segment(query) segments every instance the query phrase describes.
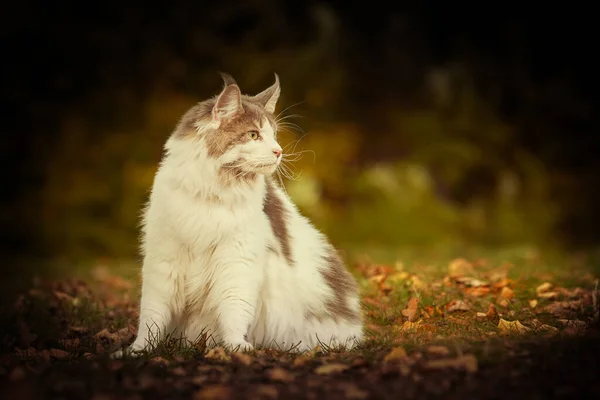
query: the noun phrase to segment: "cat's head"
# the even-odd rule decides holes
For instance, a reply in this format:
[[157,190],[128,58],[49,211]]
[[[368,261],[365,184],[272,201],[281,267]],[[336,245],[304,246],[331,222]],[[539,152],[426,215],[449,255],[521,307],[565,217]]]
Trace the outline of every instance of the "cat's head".
[[275,74],[275,83],[271,86],[255,96],[243,95],[239,87],[232,77],[226,74],[221,74],[224,81],[224,87],[219,95],[196,105],[185,114],[173,136],[188,142],[189,146],[203,146],[208,157],[217,161],[225,173],[229,171],[229,175],[236,175],[240,177],[259,174],[272,174],[280,164],[282,157],[282,148],[277,141],[276,132],[277,126],[274,114],[276,103],[280,94],[280,86],[277,74]]

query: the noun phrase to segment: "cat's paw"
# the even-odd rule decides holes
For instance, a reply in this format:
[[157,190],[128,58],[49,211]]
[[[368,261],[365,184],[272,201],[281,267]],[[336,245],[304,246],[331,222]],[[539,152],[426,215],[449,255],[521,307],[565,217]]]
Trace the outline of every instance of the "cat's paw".
[[225,346],[228,350],[233,351],[246,352],[254,350],[254,346],[250,343],[244,340],[240,340],[242,341],[229,341],[225,343]]

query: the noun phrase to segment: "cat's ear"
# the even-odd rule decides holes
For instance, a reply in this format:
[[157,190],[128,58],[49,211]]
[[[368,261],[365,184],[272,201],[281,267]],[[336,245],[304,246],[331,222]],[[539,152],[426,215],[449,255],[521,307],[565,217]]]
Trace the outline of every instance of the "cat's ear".
[[267,112],[272,113],[275,111],[276,104],[279,98],[281,90],[278,76],[275,72],[275,83],[270,87],[266,89],[260,93],[254,96],[253,99],[263,105]]
[[233,85],[237,85],[237,83],[233,77],[229,74],[223,72],[219,72],[220,75],[223,80],[225,86]]
[[213,119],[216,121],[221,121],[224,119],[229,119],[244,113],[242,102],[241,92],[237,84],[229,84],[231,85],[226,85],[221,93],[218,97],[213,108],[212,113]]

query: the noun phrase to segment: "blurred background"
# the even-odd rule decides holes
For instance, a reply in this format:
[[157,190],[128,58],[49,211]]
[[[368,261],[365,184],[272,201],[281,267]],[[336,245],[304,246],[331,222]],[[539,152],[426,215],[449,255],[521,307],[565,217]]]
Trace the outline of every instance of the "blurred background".
[[[600,168],[595,16],[584,8],[566,5],[535,7],[483,4],[462,7],[456,2],[409,1],[391,6],[386,2],[363,2],[251,0],[237,3],[192,1],[145,5],[107,0],[99,3],[22,1],[6,3],[1,14],[2,50],[2,126],[1,157],[2,197],[0,242],[7,260],[60,260],[64,263],[99,258],[138,258],[138,221],[166,140],[181,115],[196,102],[218,93],[222,84],[217,71],[232,73],[245,93],[255,94],[273,83],[273,72],[279,73],[283,92],[277,107],[304,131],[281,132],[281,141],[297,151],[309,150],[290,166],[297,179],[284,181],[288,192],[304,212],[343,249],[410,248],[528,245],[585,249],[598,243],[600,186],[596,178]],[[16,275],[16,264],[4,263],[3,271]]]

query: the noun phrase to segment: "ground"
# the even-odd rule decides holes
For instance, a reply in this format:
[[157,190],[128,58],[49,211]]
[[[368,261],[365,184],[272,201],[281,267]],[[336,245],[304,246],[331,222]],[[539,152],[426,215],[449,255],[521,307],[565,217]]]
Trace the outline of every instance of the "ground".
[[190,347],[172,339],[137,359],[112,360],[107,354],[130,342],[136,333],[138,281],[134,269],[114,263],[97,264],[83,273],[62,274],[59,278],[33,280],[31,286],[14,298],[2,314],[0,373],[0,397],[4,399],[52,398],[57,399],[147,399],[310,398],[391,399],[460,398],[565,398],[600,397],[599,367],[600,341],[598,276],[586,255],[547,259],[534,249],[488,252],[462,257],[436,256],[424,259],[372,255],[370,259],[354,255],[346,255],[362,290],[367,336],[365,342],[349,352],[322,344],[308,354],[298,355],[292,351],[259,349],[250,353],[231,352],[220,348],[206,349],[206,337],[200,338]]

